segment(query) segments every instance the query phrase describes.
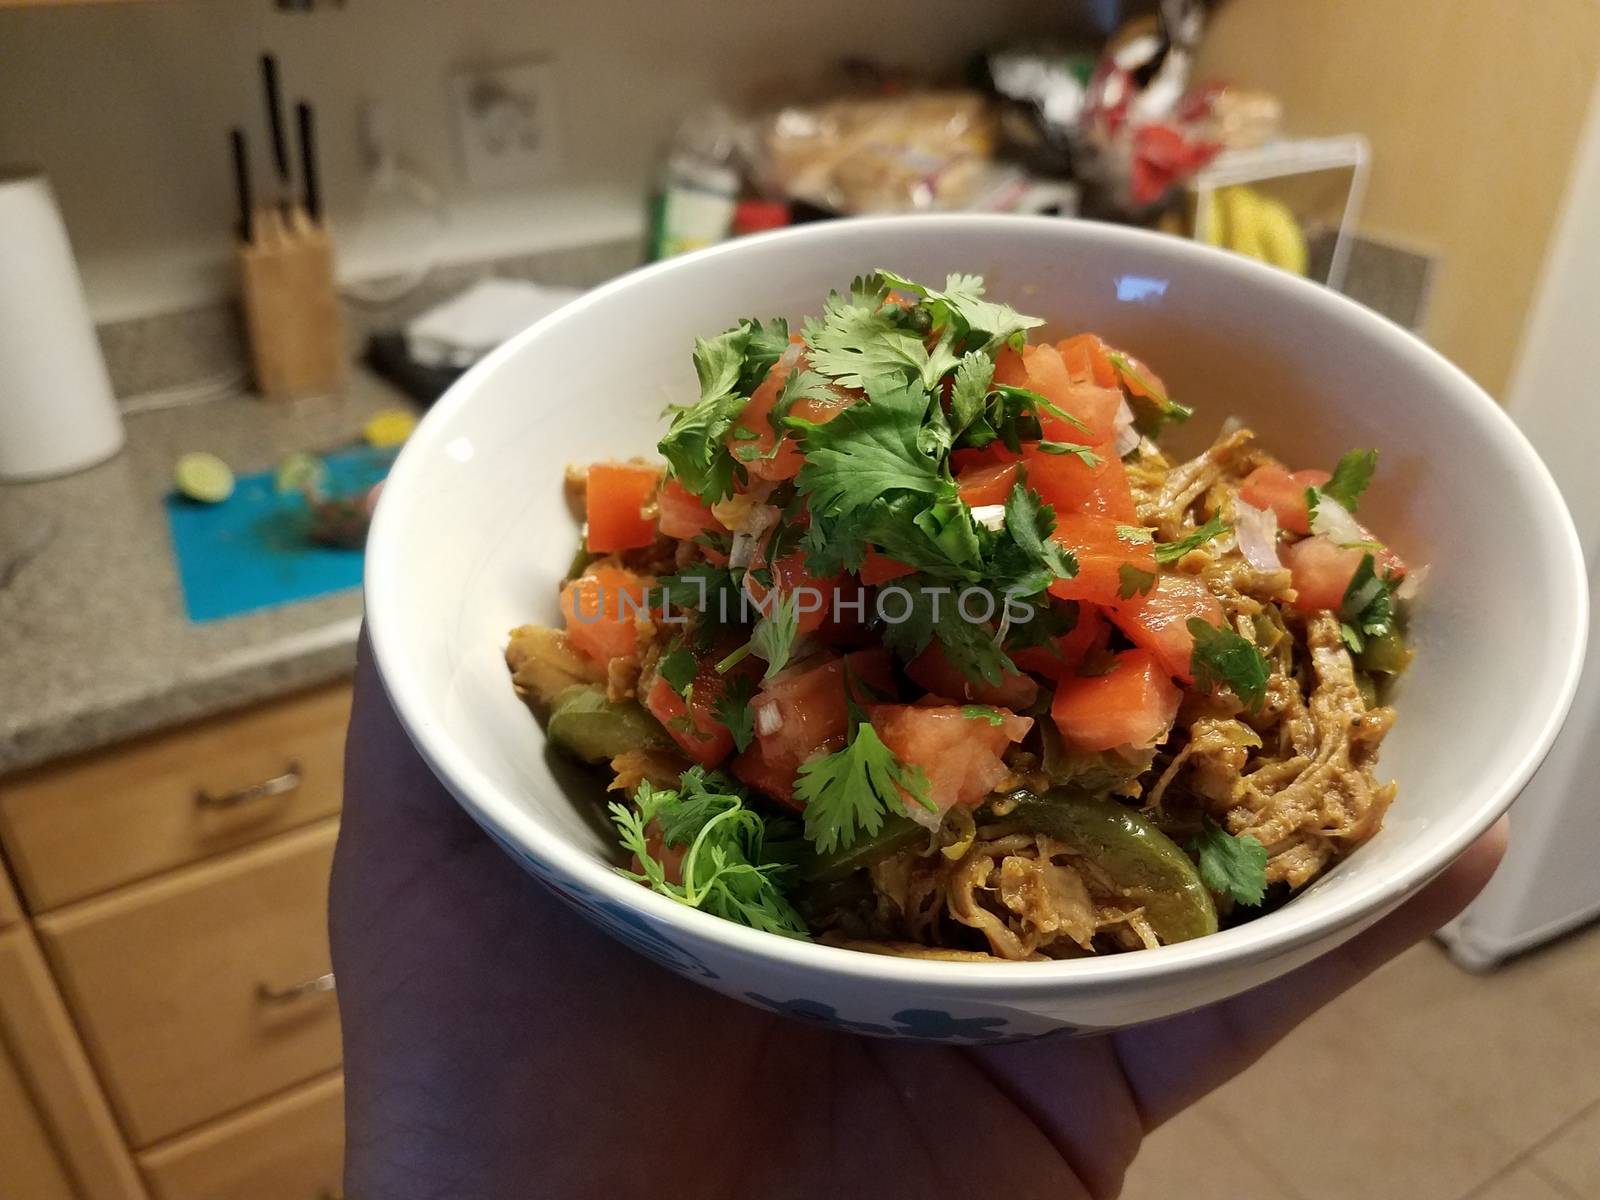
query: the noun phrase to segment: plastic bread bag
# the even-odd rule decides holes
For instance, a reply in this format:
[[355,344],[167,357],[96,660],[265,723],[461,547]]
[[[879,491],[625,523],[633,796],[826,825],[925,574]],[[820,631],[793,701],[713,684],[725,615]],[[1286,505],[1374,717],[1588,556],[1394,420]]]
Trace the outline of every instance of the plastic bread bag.
[[764,190],[844,215],[964,208],[985,179],[996,145],[996,122],[985,97],[969,91],[920,91],[901,95],[835,99],[815,104],[787,106],[762,119],[756,128],[755,167]]

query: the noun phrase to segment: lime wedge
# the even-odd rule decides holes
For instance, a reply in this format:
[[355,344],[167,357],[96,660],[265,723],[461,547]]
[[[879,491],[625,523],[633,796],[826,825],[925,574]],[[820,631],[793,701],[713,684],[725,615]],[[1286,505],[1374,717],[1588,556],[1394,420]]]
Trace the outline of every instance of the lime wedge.
[[392,409],[379,412],[369,419],[363,427],[363,437],[372,448],[382,449],[396,447],[404,443],[416,427],[417,421],[415,415],[405,410]]
[[227,500],[234,490],[234,475],[228,465],[215,455],[204,452],[192,452],[181,456],[174,467],[174,477],[177,488],[185,496],[198,502],[213,504]]
[[275,490],[280,493],[288,493],[320,489],[325,481],[327,472],[325,463],[317,456],[303,451],[290,454],[279,463],[274,476]]

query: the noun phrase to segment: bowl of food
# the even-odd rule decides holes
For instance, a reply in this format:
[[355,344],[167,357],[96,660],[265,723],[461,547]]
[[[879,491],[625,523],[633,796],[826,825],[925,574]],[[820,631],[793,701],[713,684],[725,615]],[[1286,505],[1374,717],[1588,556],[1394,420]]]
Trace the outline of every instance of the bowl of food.
[[1587,627],[1586,575],[1571,522],[1549,474],[1504,412],[1460,371],[1409,334],[1342,297],[1276,270],[1170,238],[1049,218],[921,217],[836,222],[740,241],[643,269],[590,293],[514,339],[465,376],[425,418],[390,473],[369,540],[365,599],[376,664],[409,736],[464,809],[530,872],[598,926],[666,967],[742,1001],[866,1034],[975,1040],[1128,1026],[1214,1001],[1276,977],[1353,936],[1433,878],[1505,810],[1546,753],[1574,695]]

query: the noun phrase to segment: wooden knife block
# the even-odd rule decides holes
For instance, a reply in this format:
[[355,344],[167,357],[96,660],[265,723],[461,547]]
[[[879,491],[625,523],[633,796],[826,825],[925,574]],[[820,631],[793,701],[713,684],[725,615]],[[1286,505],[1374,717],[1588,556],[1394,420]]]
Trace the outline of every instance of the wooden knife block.
[[252,242],[237,245],[244,311],[257,390],[269,399],[288,399],[327,394],[340,390],[348,371],[342,320],[334,279],[332,244],[325,229],[301,209],[258,208],[252,220]]

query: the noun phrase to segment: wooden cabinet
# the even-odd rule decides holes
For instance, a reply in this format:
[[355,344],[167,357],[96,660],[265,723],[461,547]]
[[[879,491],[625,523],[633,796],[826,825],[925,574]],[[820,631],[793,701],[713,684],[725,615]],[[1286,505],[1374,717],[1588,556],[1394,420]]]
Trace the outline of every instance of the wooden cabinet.
[[[27,1097],[26,1117],[12,1115],[5,1098],[0,1097],[0,1131],[5,1131],[0,1158],[0,1196],[31,1197],[36,1193],[10,1186],[13,1172],[31,1183],[37,1178],[41,1195],[50,1196],[51,1165],[35,1139],[29,1154],[29,1127],[45,1131],[61,1172],[76,1184],[72,1193],[84,1200],[142,1200],[146,1194],[31,930],[23,924],[0,934],[0,1065],[0,1075],[10,1068]],[[14,1162],[12,1145],[21,1147]]]
[[22,920],[20,906],[7,878],[5,871],[0,868],[0,931]]
[[52,1141],[44,1119],[37,1109],[19,1067],[4,1044],[0,1041],[0,1137],[5,1149],[0,1155],[0,1196],[24,1198],[31,1200],[74,1200],[74,1189]]
[[0,787],[0,835],[31,911],[39,913],[270,837],[336,813],[340,804],[344,734],[349,712],[350,688],[343,684],[19,776]]
[[337,1067],[342,1049],[325,935],[328,877],[338,823],[330,820],[48,915],[36,926],[89,1050],[133,1146],[145,1146]]
[[338,1074],[314,1082],[140,1154],[139,1160],[154,1200],[328,1200],[341,1194],[343,1166],[343,1080]]
[[341,1192],[343,1133],[340,1031],[326,936],[328,882],[342,792],[342,760],[351,689],[342,683],[0,781],[0,1200],[330,1200]]

